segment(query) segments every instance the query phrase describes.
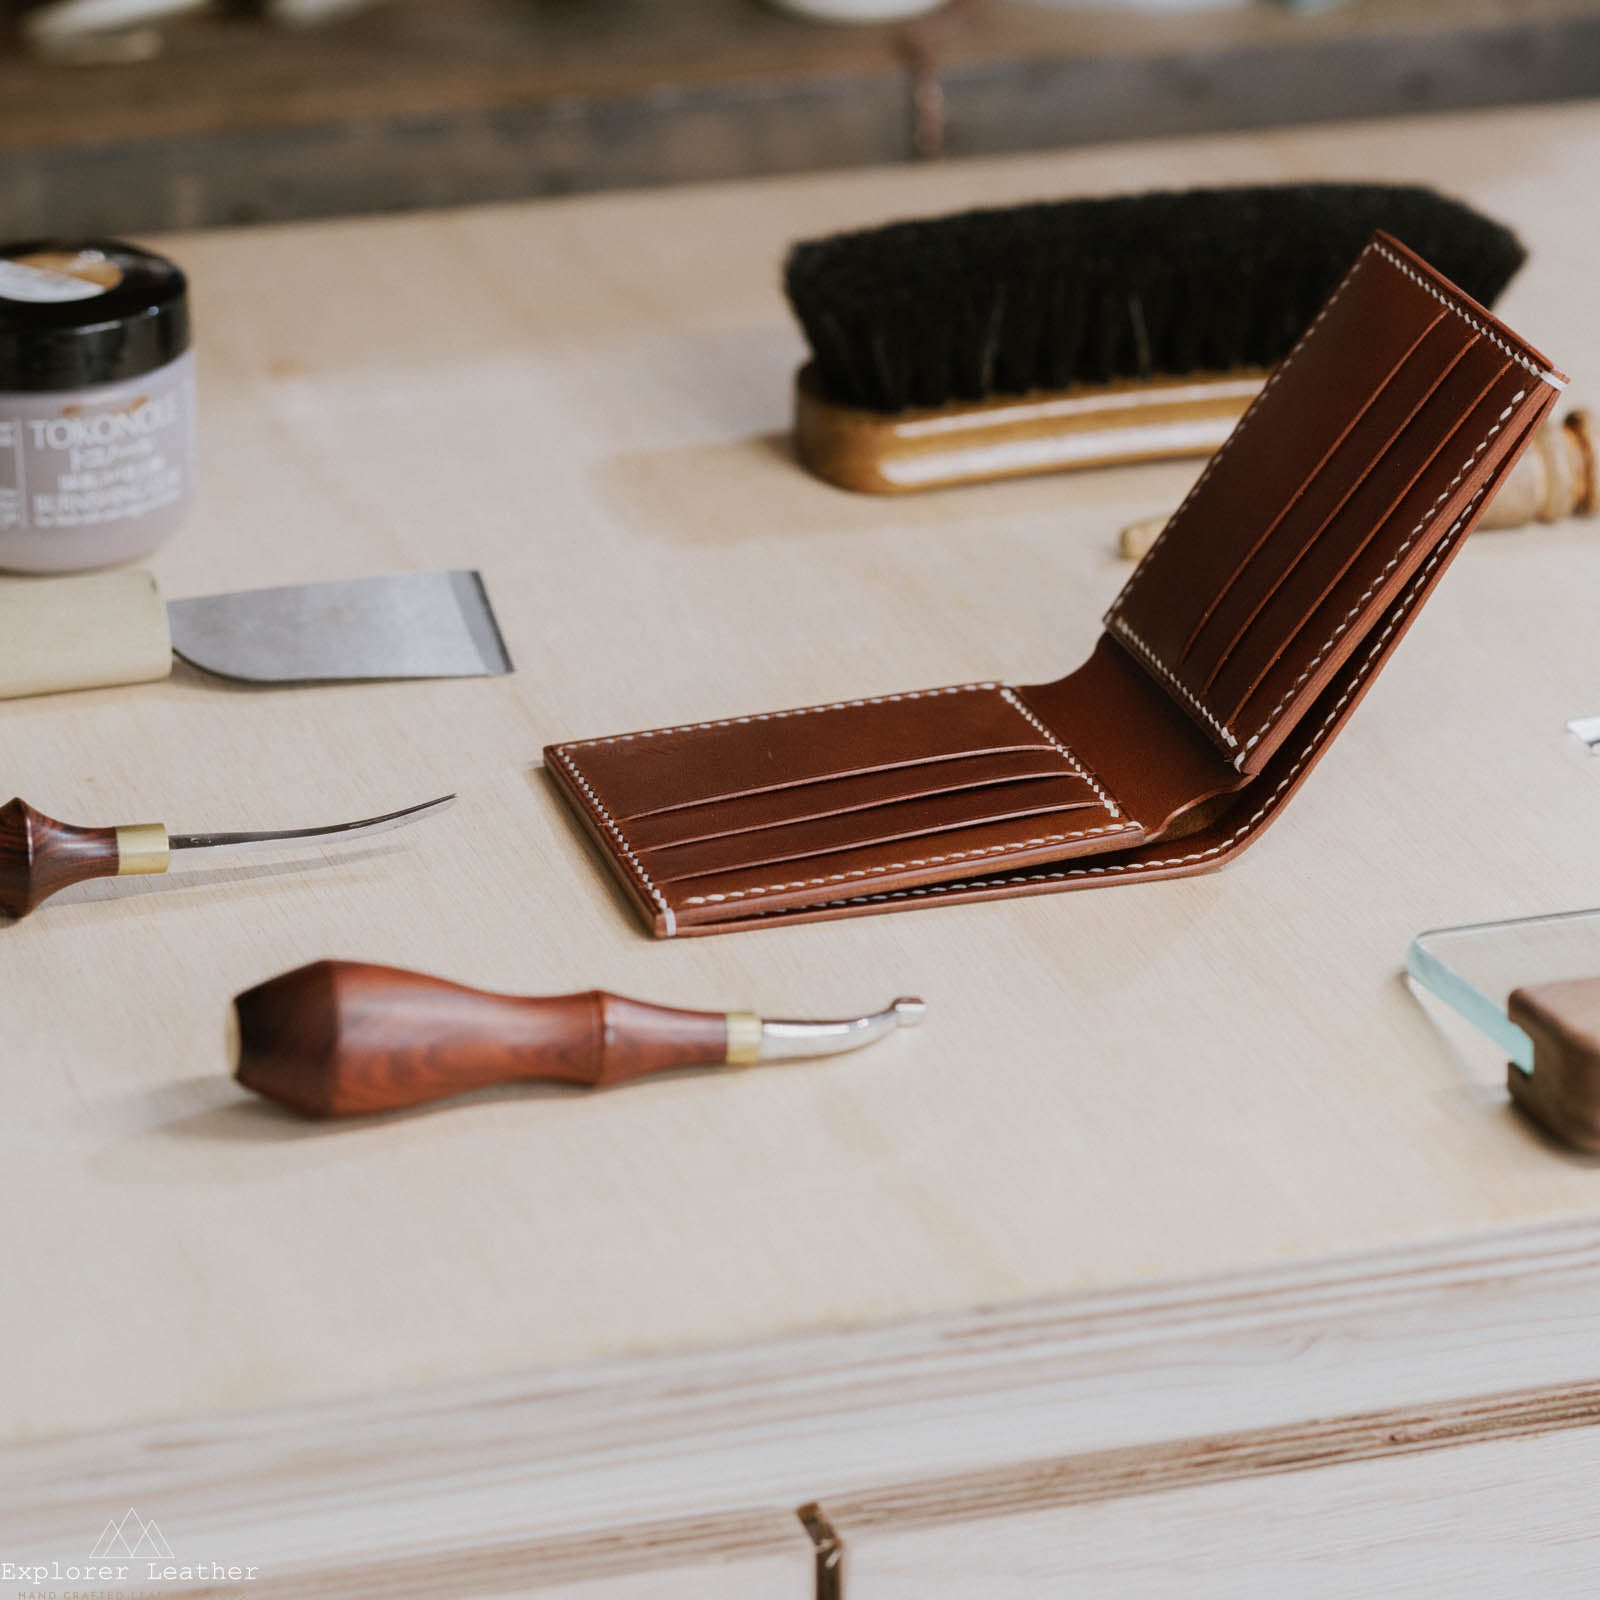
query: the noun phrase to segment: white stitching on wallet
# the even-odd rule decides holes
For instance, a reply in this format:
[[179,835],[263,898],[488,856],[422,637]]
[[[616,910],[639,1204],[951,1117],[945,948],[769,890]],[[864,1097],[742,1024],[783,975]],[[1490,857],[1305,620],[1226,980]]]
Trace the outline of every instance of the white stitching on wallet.
[[651,739],[684,732],[716,729],[840,710],[977,691],[997,691],[1001,686],[992,680],[945,687],[818,704],[799,708],[714,720],[709,720],[621,735],[574,741],[562,746],[562,750],[584,748]]
[[[1009,687],[991,681],[814,706],[794,710],[690,724],[638,734],[587,740],[556,747],[556,752],[650,895],[666,915],[669,937],[675,930],[675,919],[666,898],[656,886],[619,825],[577,767],[570,753],[572,749],[681,732],[724,727],[814,713],[973,691],[994,691],[1020,716],[1043,735],[1093,793],[1110,818],[1121,818],[1121,812],[1095,777]],[[1122,820],[1114,826],[1097,827],[909,861],[754,888],[685,898],[684,905],[705,905],[874,876],[879,874],[998,855],[1096,835],[1134,830],[1138,825]]]
[[1534,362],[1519,352],[1384,245],[1371,240],[1322,309],[1275,372],[1185,498],[1150,551],[1124,587],[1105,618],[1107,626],[1124,639],[1237,752],[1234,761],[1241,770],[1250,750],[1269,732],[1294,697],[1427,526],[1441,506],[1482,455],[1528,390],[1519,390],[1481,442],[1385,566],[1260,727],[1240,746],[1238,737],[1124,620],[1120,614],[1138,579],[1226,449],[1240,433],[1262,399],[1306,343],[1353,278],[1368,254],[1376,252],[1522,367],[1545,382],[1555,381]]
[[[1441,501],[1445,499],[1471,465],[1469,461],[1391,558],[1382,571],[1337,626],[1328,639],[1273,709],[1261,726],[1246,742],[1236,758],[1236,765],[1242,766],[1249,752],[1274,725],[1280,715],[1302,686],[1312,675],[1373,594],[1384,582],[1436,513]],[[1471,497],[1445,537],[1452,536],[1485,493],[1486,485]],[[1498,423],[1471,459],[1476,460],[1502,425]]]
[[1447,533],[1395,607],[1387,623],[1341,695],[1285,775],[1250,818],[1225,839],[1205,849],[1173,857],[1069,869],[1048,873],[1020,873],[953,884],[926,885],[831,901],[808,910],[824,910],[934,896],[960,891],[1004,888],[1017,883],[1040,883],[1132,872],[1146,872],[1208,860],[1228,851],[1242,838],[1253,832],[1275,807],[1287,788],[1292,784],[1371,671],[1378,656],[1426,584],[1428,577],[1444,556],[1461,524],[1459,520]]
[[685,905],[707,905],[861,879],[893,872],[923,868],[971,859],[985,858],[1087,837],[1131,831],[1141,831],[1136,823],[1125,821],[1118,824],[1040,836],[1030,839],[964,851],[954,851],[922,858],[747,889],[687,897]]
[[652,880],[617,823],[572,759],[565,746],[556,748],[556,753],[572,778],[579,786],[598,818],[615,840],[618,848],[626,858],[642,884],[664,916],[666,935],[671,938],[676,932],[675,913],[665,897]]
[[1122,813],[1095,776],[1088,771],[1069,747],[1059,740],[1043,721],[1034,714],[1009,686],[1000,686],[999,693],[1022,717],[1032,725],[1069,764],[1080,778],[1090,787],[1108,814],[1115,819]]
[[1107,626],[1137,651],[1196,712],[1216,731],[1229,747],[1237,747],[1236,737],[1188,687],[1176,675],[1122,617],[1113,614],[1107,620]]
[[1537,364],[1513,347],[1486,325],[1471,315],[1466,310],[1384,245],[1373,240],[1368,247],[1375,249],[1396,268],[1457,315],[1481,336],[1486,338],[1536,378],[1543,378],[1547,375]]
[[1317,314],[1288,353],[1273,371],[1222,445],[1212,456],[1199,476],[1114,601],[1104,620],[1109,625],[1119,614],[1165,541],[1231,445],[1241,434],[1270,391],[1287,371],[1355,277],[1374,244],[1369,241]]

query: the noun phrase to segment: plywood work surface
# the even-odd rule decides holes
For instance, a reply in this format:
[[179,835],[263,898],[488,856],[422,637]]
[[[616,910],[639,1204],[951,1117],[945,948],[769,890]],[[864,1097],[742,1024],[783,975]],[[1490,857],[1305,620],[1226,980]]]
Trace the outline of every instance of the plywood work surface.
[[[212,830],[333,822],[461,790],[454,813],[356,851],[80,889],[0,935],[2,1436],[10,1441],[869,1323],[1368,1250],[1595,1210],[1596,1173],[1545,1148],[1505,1110],[1490,1059],[1458,1054],[1398,977],[1406,941],[1423,926],[1600,903],[1600,771],[1562,731],[1564,718],[1600,710],[1600,541],[1580,523],[1474,539],[1352,725],[1284,817],[1234,869],[1203,879],[660,944],[645,939],[536,765],[545,742],[990,676],[1029,683],[1076,665],[1125,573],[1113,554],[1119,526],[1176,503],[1191,467],[1135,468],[890,501],[848,497],[803,476],[784,451],[789,381],[801,349],[775,284],[784,244],[799,233],[981,202],[1197,182],[1375,175],[1431,181],[1514,223],[1532,252],[1501,313],[1573,373],[1580,403],[1600,372],[1593,196],[1600,107],[1141,146],[932,169],[168,239],[196,285],[204,482],[193,524],[153,564],[169,596],[416,567],[481,567],[519,671],[512,679],[253,693],[199,679],[0,705],[0,785],[61,819]],[[733,1075],[699,1074],[599,1095],[510,1093],[390,1122],[311,1127],[249,1100],[226,1076],[225,1013],[233,992],[325,954],[396,963],[520,993],[602,987],[680,1005],[832,1015],[920,992],[926,1026],[854,1058]]]

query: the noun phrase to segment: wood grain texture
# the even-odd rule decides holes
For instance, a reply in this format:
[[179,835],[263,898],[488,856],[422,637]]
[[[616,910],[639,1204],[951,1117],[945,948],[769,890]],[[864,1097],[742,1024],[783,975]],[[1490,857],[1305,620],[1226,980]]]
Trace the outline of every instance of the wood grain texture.
[[885,1531],[899,1534],[922,1528],[952,1529],[954,1525],[1168,1492],[1178,1489],[1447,1449],[1488,1440],[1527,1438],[1570,1429],[1586,1429],[1600,1447],[1600,1383],[1553,1390],[1528,1391],[1425,1408],[1405,1407],[1364,1414],[1077,1455],[944,1479],[914,1481],[828,1502],[824,1508],[831,1525],[846,1544]]
[[1070,1304],[999,1307],[899,1327],[534,1373],[518,1379],[86,1435],[0,1451],[0,1547],[9,1559],[60,1559],[105,1524],[107,1500],[156,1516],[176,1548],[225,1560],[261,1560],[267,1580],[340,1595],[355,1582],[391,1581],[400,1595],[453,1600],[446,1572],[536,1573],[546,1582],[619,1582],[619,1563],[657,1550],[663,1581],[719,1561],[764,1523],[777,1532],[803,1500],[821,1494],[825,1505],[896,1502],[931,1475],[981,1485],[1070,1451],[1062,1475],[1096,1459],[1195,1461],[1194,1441],[1232,1434],[1302,1440],[1305,1465],[1349,1434],[1336,1420],[1386,1410],[1411,1430],[1477,1396],[1491,1401],[1483,1415],[1504,1415],[1507,1383],[1555,1395],[1552,1420],[1597,1378],[1593,1326],[1600,1313],[1600,1228],[1588,1222],[1212,1280],[1077,1297]]
[[1429,1600],[1443,1593],[1466,1600],[1496,1600],[1508,1594],[1576,1598],[1592,1592],[1595,1542],[1590,1481],[1600,1458],[1600,1428],[1581,1427],[1412,1454],[1387,1455],[1303,1471],[1201,1484],[1163,1493],[1034,1509],[900,1532],[856,1530],[848,1560],[848,1600],[964,1600],[976,1592],[1003,1600],[1046,1594],[1066,1600],[1282,1600],[1344,1600],[1351,1595],[1381,1595],[1387,1600]]
[[[813,1583],[814,1547],[801,1522],[791,1513],[775,1510],[703,1516],[502,1544],[467,1551],[369,1556],[359,1563],[309,1571],[264,1570],[245,1590],[256,1600],[516,1600],[755,1600],[817,1600]],[[184,1590],[194,1600],[238,1600],[241,1586],[224,1584]]]
[[[22,1314],[4,1321],[0,1436],[16,1443],[681,1351],[852,1329],[983,1306],[1014,1308],[1558,1221],[1597,1208],[1593,1170],[1553,1154],[1506,1109],[1497,1061],[1445,1037],[1397,977],[1406,942],[1419,927],[1600,901],[1600,773],[1560,726],[1600,695],[1599,548],[1582,525],[1471,543],[1333,756],[1253,857],[1208,880],[662,945],[642,938],[533,760],[546,741],[1002,674],[1035,682],[1067,667],[1122,580],[1115,529],[1175,501],[1189,467],[1139,467],[888,502],[840,495],[795,468],[783,442],[799,346],[775,274],[789,237],[926,210],[1173,183],[1385,176],[1436,182],[1518,227],[1533,255],[1501,310],[1582,374],[1600,371],[1600,310],[1589,284],[1600,111],[1575,109],[1121,148],[1045,158],[163,241],[195,284],[205,453],[195,520],[156,563],[166,593],[189,594],[460,562],[481,565],[520,673],[497,680],[250,692],[179,674],[166,683],[3,707],[8,784],[73,813],[271,825],[286,814],[360,815],[459,786],[451,825],[395,835],[368,851],[260,861],[87,890],[4,936],[0,1060],[7,1095],[0,1270]],[[606,990],[771,1014],[863,1012],[899,991],[929,1000],[927,1024],[863,1056],[755,1074],[686,1076],[610,1096],[487,1096],[450,1114],[353,1129],[310,1129],[236,1089],[222,1040],[229,997],[274,973],[332,955],[413,967],[506,993]],[[117,1317],[84,1316],[86,1282]],[[715,1505],[741,1472],[699,1485]]]
[[362,963],[323,961],[286,973],[235,998],[241,1048],[235,1075],[241,1084],[310,1117],[338,1117],[407,1109],[477,1089],[532,1080],[588,1087],[617,1084],[652,1073],[725,1063],[727,1042],[726,1015],[660,1007],[598,991],[562,996],[517,997],[485,993],[422,974]]
[[53,895],[76,884],[117,875],[119,862],[116,828],[85,828],[59,822],[15,797],[0,808],[0,916],[21,920]]
[[795,452],[804,466],[824,481],[855,492],[888,494],[921,492],[1041,473],[1210,455],[1225,439],[1261,388],[1262,369],[1211,377],[1145,379],[1011,395],[885,414],[832,401],[823,391],[814,366],[808,363],[795,377]]

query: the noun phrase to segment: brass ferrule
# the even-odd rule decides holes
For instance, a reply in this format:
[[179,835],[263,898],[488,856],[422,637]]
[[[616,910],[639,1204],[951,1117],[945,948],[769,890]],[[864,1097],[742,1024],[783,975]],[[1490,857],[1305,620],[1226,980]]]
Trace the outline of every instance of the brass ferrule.
[[739,1011],[726,1013],[727,1038],[726,1065],[743,1067],[760,1061],[764,1039],[764,1024],[762,1018],[752,1013]]
[[142,824],[117,827],[115,831],[118,854],[118,876],[152,875],[167,872],[170,862],[169,838],[165,827],[159,824]]

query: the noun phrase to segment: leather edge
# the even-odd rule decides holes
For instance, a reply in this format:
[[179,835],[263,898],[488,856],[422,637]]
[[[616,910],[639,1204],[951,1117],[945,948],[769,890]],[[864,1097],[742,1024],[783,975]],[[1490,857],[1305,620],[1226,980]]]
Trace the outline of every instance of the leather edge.
[[589,839],[649,931],[656,938],[671,938],[679,931],[672,908],[639,866],[623,835],[600,805],[565,744],[546,745],[543,752],[545,770],[584,827]]

